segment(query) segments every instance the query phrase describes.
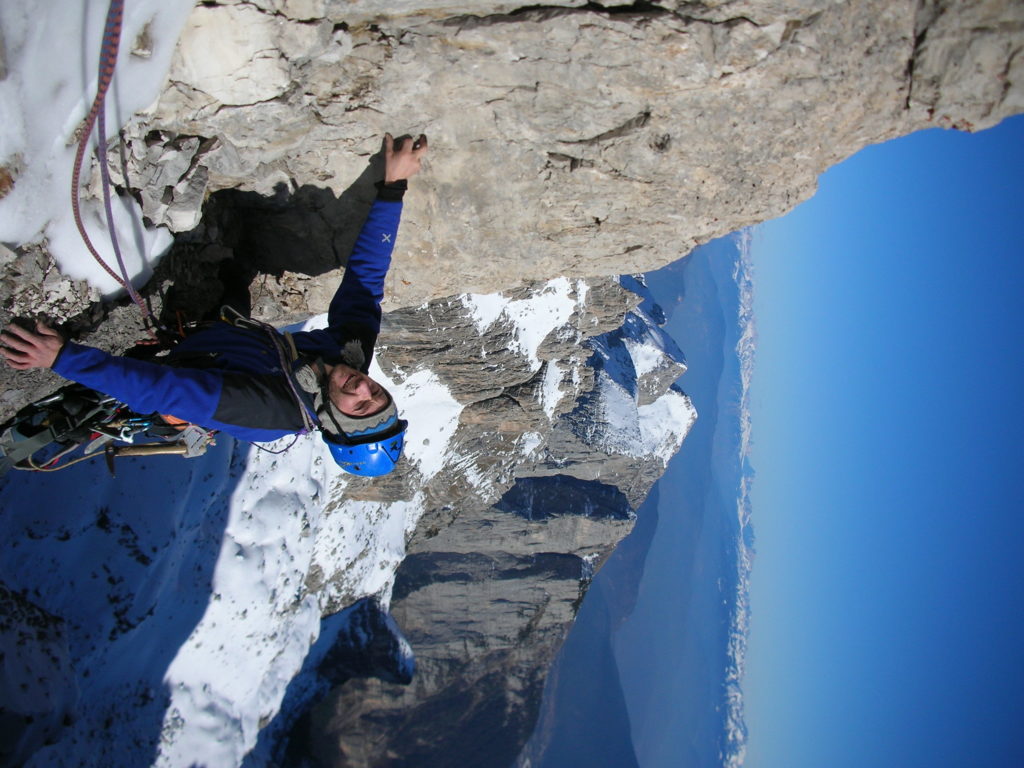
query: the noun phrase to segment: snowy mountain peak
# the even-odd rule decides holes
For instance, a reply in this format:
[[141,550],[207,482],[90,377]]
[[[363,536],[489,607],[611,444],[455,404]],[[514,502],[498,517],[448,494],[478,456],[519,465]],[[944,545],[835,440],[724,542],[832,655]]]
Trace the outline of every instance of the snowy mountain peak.
[[[432,541],[456,519],[487,511],[520,479],[561,476],[589,482],[597,475],[632,505],[641,499],[685,434],[694,415],[684,395],[671,388],[642,406],[640,381],[656,370],[682,370],[666,351],[672,346],[648,317],[632,310],[638,298],[611,281],[554,281],[504,295],[456,297],[389,314],[373,373],[388,385],[410,423],[407,458],[393,475],[373,482],[342,473],[313,435],[266,446],[278,455],[222,437],[206,457],[189,461],[125,460],[115,481],[87,464],[53,475],[11,473],[3,479],[3,585],[32,612],[55,617],[59,654],[23,660],[56,689],[80,692],[77,704],[64,694],[42,707],[27,701],[22,709],[38,719],[23,730],[29,765],[80,765],[81,755],[95,755],[95,765],[109,765],[115,751],[121,765],[191,766],[200,756],[210,765],[241,765],[271,721],[274,733],[287,734],[294,713],[280,711],[283,701],[299,712],[324,685],[320,671],[310,667],[310,654],[322,632],[342,631],[322,620],[369,597],[386,609],[408,545]],[[611,534],[575,540],[571,582],[577,584],[629,529],[612,519]],[[599,429],[582,431],[584,412],[600,412]],[[408,648],[399,631],[386,630],[396,649]],[[550,535],[563,524],[553,520],[545,548],[561,546]],[[274,751],[263,744],[247,764]],[[53,723],[69,711],[75,714],[64,728]],[[501,512],[513,529],[526,521]],[[460,547],[476,546],[464,535]]]

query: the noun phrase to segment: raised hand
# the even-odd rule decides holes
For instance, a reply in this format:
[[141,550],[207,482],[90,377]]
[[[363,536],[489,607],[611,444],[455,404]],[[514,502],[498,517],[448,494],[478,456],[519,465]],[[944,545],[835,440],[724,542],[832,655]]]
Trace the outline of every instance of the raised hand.
[[385,183],[389,184],[399,180],[408,179],[420,171],[422,157],[426,154],[428,144],[426,134],[421,134],[414,141],[410,136],[396,141],[389,132],[384,138],[385,172]]

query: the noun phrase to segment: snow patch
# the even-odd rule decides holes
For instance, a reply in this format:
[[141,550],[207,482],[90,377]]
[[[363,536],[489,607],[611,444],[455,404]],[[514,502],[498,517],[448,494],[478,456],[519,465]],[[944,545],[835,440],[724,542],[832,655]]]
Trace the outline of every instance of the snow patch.
[[562,371],[558,364],[553,360],[547,362],[544,374],[540,397],[542,406],[547,417],[551,420],[557,407],[563,396],[561,389]]
[[405,446],[405,457],[416,463],[425,483],[443,468],[449,444],[456,431],[462,407],[454,398],[447,386],[443,384],[435,373],[429,370],[417,371],[400,383],[391,383],[380,369],[371,365],[370,375],[391,391],[402,413],[409,422]]
[[[91,106],[97,88],[97,66],[107,8],[107,3],[84,3],[79,0],[24,0],[0,4],[0,21],[8,51],[8,76],[0,82],[0,113],[5,116],[0,129],[0,164],[13,166],[15,181],[12,191],[0,201],[0,242],[27,243],[45,241],[64,275],[86,281],[108,294],[120,287],[86,252],[73,220],[70,201],[71,176],[77,142],[75,134]],[[134,113],[152,105],[161,91],[176,42],[194,4],[193,0],[137,0],[126,4],[117,67],[104,105],[108,134],[113,135]],[[133,279],[145,279],[155,258],[169,246],[172,237],[164,230],[145,230],[137,204],[129,197],[114,205],[115,220],[127,267]],[[117,269],[100,202],[83,199],[82,212],[89,235],[103,257]],[[132,47],[146,28],[152,51],[147,57],[132,55]],[[83,186],[88,185],[90,172],[99,169],[87,159],[83,169]]]
[[329,518],[331,528],[337,528],[337,537],[325,536],[317,544],[317,556],[314,562],[326,573],[335,573],[344,580],[337,586],[328,586],[324,594],[325,601],[351,602],[353,595],[377,595],[385,606],[389,604],[395,571],[405,556],[405,542],[407,534],[413,530],[425,507],[422,494],[410,500],[397,502],[349,501],[335,505]]
[[540,345],[551,331],[566,324],[576,309],[584,303],[588,288],[584,280],[571,281],[563,276],[550,281],[528,298],[517,300],[506,299],[501,293],[491,294],[464,294],[461,298],[469,310],[477,329],[482,333],[501,318],[506,319],[514,329],[513,348],[531,361],[534,370],[540,367],[538,352]]
[[657,455],[665,466],[675,453],[696,420],[697,414],[688,396],[676,390],[670,390],[653,403],[637,408],[641,436],[639,446],[641,454],[650,454]]
[[650,335],[642,341],[626,337],[623,341],[633,361],[637,378],[641,378],[647,374],[658,370],[666,361],[666,354],[664,348],[658,344],[654,336]]
[[637,407],[635,397],[610,377],[602,376],[598,386],[601,412],[600,426],[593,439],[607,451],[636,458],[653,455],[666,465],[678,449],[696,419],[696,412],[688,396],[676,390],[671,390],[647,406]]
[[545,443],[544,439],[539,433],[530,431],[523,434],[520,439],[521,453],[524,457],[528,457],[539,447]]
[[482,334],[501,316],[508,304],[507,300],[499,293],[492,294],[464,294],[461,298],[469,310],[477,330]]
[[[229,514],[212,580],[212,590],[204,614],[169,666],[165,679],[172,692],[164,727],[175,731],[162,752],[157,765],[188,765],[200,756],[211,765],[237,765],[256,742],[261,719],[275,714],[290,680],[300,669],[308,649],[319,633],[320,606],[316,597],[306,593],[305,578],[312,561],[313,539],[307,526],[317,526],[322,513],[324,472],[312,460],[322,441],[311,435],[299,439],[286,454],[276,455],[252,449],[244,475],[229,502]],[[276,450],[286,447],[292,438],[286,438],[266,447]]]
[[581,295],[586,293],[582,289],[574,291],[574,287],[584,284],[582,280],[573,282],[563,277],[549,281],[545,286],[529,298],[509,302],[503,312],[516,327],[516,341],[514,345],[520,353],[530,359],[534,369],[539,368],[540,362],[537,354],[540,346],[551,330],[560,327],[569,321],[578,304]]

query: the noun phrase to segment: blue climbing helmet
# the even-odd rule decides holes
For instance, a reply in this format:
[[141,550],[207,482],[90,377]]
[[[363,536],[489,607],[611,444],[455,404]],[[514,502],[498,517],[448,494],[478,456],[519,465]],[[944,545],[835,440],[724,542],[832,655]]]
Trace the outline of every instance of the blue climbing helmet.
[[390,473],[395,467],[402,453],[408,421],[396,418],[384,430],[360,435],[336,434],[326,431],[321,432],[335,461],[343,470],[352,474],[369,477],[377,477]]
[[321,433],[335,461],[344,471],[361,476],[376,477],[389,473],[394,469],[402,453],[408,422],[399,418],[397,408],[390,393],[382,388],[388,403],[379,411],[370,415],[357,417],[346,414],[336,407],[329,397],[326,379],[321,379],[320,395],[315,402],[317,416],[320,423]]

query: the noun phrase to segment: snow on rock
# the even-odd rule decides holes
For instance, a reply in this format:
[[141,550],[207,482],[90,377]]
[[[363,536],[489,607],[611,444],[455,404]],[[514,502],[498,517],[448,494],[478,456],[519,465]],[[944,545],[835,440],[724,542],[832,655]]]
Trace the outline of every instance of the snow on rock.
[[388,378],[377,368],[376,373],[378,378],[401,404],[404,413],[416,415],[410,421],[406,438],[406,454],[410,460],[416,463],[423,478],[428,480],[436,475],[443,467],[446,453],[445,449],[455,433],[462,407],[452,396],[450,391],[431,370],[417,371],[402,382],[388,386]]
[[598,387],[599,417],[592,435],[594,441],[610,452],[636,458],[656,456],[664,467],[676,452],[698,416],[688,396],[676,389],[671,389],[652,403],[638,407],[635,394],[630,392],[611,376],[606,374],[600,376]]
[[556,409],[563,397],[562,386],[562,370],[556,361],[549,361],[544,371],[543,388],[541,394],[541,400],[545,413],[549,419],[553,416]]
[[563,277],[551,280],[524,298],[509,298],[502,293],[481,295],[477,294],[464,294],[461,299],[469,309],[478,330],[484,332],[500,319],[506,320],[513,328],[512,344],[517,352],[527,357],[536,369],[540,367],[538,351],[550,331],[564,326],[575,311],[586,303],[587,283],[583,280],[571,280]]
[[576,307],[586,299],[585,280],[570,281],[566,278],[558,278],[548,282],[542,289],[526,299],[510,301],[505,308],[504,313],[516,327],[516,342],[518,351],[527,357],[539,368],[540,363],[537,353],[541,344],[550,330],[564,325],[569,319]]
[[[237,765],[256,741],[261,719],[275,714],[289,681],[300,668],[310,644],[317,634],[321,615],[318,594],[310,594],[305,583],[313,555],[313,537],[323,515],[324,474],[316,436],[301,437],[286,454],[276,455],[255,450],[250,453],[245,471],[230,500],[228,518],[212,580],[212,594],[200,621],[171,663],[165,679],[171,690],[171,702],[163,723],[167,739],[163,742],[158,765],[185,765],[202,754],[214,765]],[[278,450],[288,445],[283,439],[269,448]]]
[[683,439],[695,422],[697,414],[689,397],[678,390],[672,389],[653,403],[638,408],[640,441],[635,455],[655,455],[666,465],[678,449]]
[[[403,470],[377,483],[343,474],[315,434],[251,448],[222,435],[205,458],[119,459],[117,479],[108,477],[101,464],[81,464],[55,474],[10,473],[0,481],[0,586],[23,597],[38,614],[56,617],[64,630],[49,644],[67,642],[66,659],[40,671],[69,694],[22,731],[31,766],[114,765],[163,767],[271,765],[275,742],[334,677],[320,668],[321,661],[336,670],[364,668],[402,679],[414,666],[413,653],[386,616],[396,572],[426,513],[435,527],[447,507],[491,504],[522,474],[553,456],[552,424],[561,421],[562,379],[586,385],[603,408],[602,429],[610,450],[661,465],[682,439],[687,422],[685,397],[674,391],[639,407],[633,359],[644,360],[668,347],[648,322],[628,322],[618,331],[587,342],[567,322],[591,323],[578,298],[591,292],[568,281],[554,281],[532,296],[473,298],[476,306],[502,307],[483,333],[463,338],[466,347],[496,349],[514,333],[519,378],[508,382],[517,399],[485,397],[471,420],[463,419],[467,406],[452,393],[460,381],[436,362],[372,365],[370,373],[391,390],[410,424]],[[353,608],[364,600],[373,600],[373,624],[388,640],[388,658],[353,662]],[[600,352],[597,374],[584,373],[590,344]],[[479,385],[491,391],[494,375],[483,372]],[[379,642],[365,637],[367,653],[378,653]],[[303,327],[322,327],[326,317],[318,315]],[[465,311],[467,305],[455,299],[444,306]],[[478,399],[462,391],[462,399],[479,406]],[[593,462],[607,460],[588,446]],[[65,727],[59,712],[74,713]]]
[[503,313],[509,302],[499,293],[492,293],[490,294],[467,294],[462,297],[466,305],[470,309],[472,318],[479,332],[484,333]]
[[673,386],[673,382],[686,370],[683,355],[675,343],[655,322],[651,314],[660,314],[644,284],[635,278],[623,277],[622,283],[645,298],[644,302],[625,317],[621,328],[593,340],[596,386],[576,417],[577,428],[587,439],[610,453],[636,458],[656,457],[664,467],[677,450],[697,417],[693,404],[687,396]]
[[690,398],[671,384],[686,370],[683,354],[674,341],[656,323],[652,316],[661,314],[642,281],[624,276],[623,284],[644,297],[644,302],[624,319],[622,328],[604,337],[597,351],[601,358],[598,387],[604,416],[597,421],[610,427],[594,433],[612,450],[634,457],[655,456],[666,466],[698,416]]
[[[320,631],[321,618],[366,595],[378,595],[385,607],[394,573],[404,555],[405,537],[422,512],[422,499],[387,502],[350,501],[344,497],[345,482],[317,436],[305,436],[280,455],[245,448],[222,436],[211,457],[165,466],[130,460],[120,466],[118,480],[104,476],[102,467],[73,467],[58,475],[7,475],[2,486],[4,550],[0,580],[7,590],[26,591],[36,612],[57,616],[69,628],[69,661],[54,668],[54,674],[72,667],[82,692],[74,719],[55,745],[39,750],[28,766],[75,765],[235,766],[255,747],[262,725],[273,718]],[[133,741],[131,755],[110,763],[113,752]],[[44,511],[30,500],[36,496],[52,499]],[[265,447],[278,451],[288,446],[289,438]],[[96,755],[95,762],[79,762],[86,753]]]
[[[83,279],[110,294],[118,285],[87,255],[71,215],[70,196],[72,169],[80,125],[90,109],[96,92],[98,60],[107,8],[107,3],[83,3],[78,0],[25,0],[0,4],[0,27],[3,31],[7,77],[0,80],[0,114],[5,115],[0,131],[0,164],[13,182],[8,194],[0,196],[0,241],[24,244],[46,240],[63,273],[73,279]],[[177,40],[194,3],[190,0],[134,0],[126,5],[116,72],[105,101],[107,133],[113,135],[136,112],[150,106],[160,94]],[[133,277],[147,278],[150,264],[170,245],[169,232],[144,229],[138,208],[130,198],[119,198],[114,213],[127,268]],[[92,241],[106,261],[117,268],[100,203],[95,198],[83,200],[83,216]],[[88,185],[97,168],[87,161],[83,168],[83,185]]]

